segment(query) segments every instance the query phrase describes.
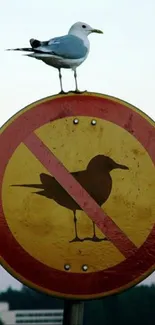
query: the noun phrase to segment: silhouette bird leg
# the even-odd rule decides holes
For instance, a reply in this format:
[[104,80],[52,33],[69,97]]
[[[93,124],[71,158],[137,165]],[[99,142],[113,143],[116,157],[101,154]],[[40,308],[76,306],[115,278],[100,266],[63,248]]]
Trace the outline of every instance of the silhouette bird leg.
[[78,238],[77,231],[77,221],[76,212],[74,210],[74,217],[75,231],[75,238]]
[[96,236],[96,232],[95,223],[93,222],[92,221],[93,225],[93,236],[92,239],[94,240],[99,238]]
[[69,242],[74,242],[81,241],[79,242],[84,241],[82,240],[78,237],[77,228],[77,222],[76,211],[73,211],[74,215],[74,219],[75,233],[75,238]]
[[107,238],[106,237],[102,238],[98,238],[96,235],[96,229],[95,224],[92,220],[93,226],[93,234],[92,241],[100,242],[101,241],[107,240]]

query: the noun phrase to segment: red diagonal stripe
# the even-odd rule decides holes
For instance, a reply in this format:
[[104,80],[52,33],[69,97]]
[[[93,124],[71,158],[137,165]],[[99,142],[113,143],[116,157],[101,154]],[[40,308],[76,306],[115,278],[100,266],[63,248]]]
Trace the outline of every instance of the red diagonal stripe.
[[94,221],[97,226],[104,234],[119,250],[126,258],[130,256],[136,252],[137,248],[114,222],[111,218],[106,215],[100,207],[95,201],[87,192],[76,180],[63,165],[49,149],[38,137],[35,133],[31,133],[29,137],[23,142],[28,148],[42,164],[55,178],[68,193],[78,204],[89,217]]

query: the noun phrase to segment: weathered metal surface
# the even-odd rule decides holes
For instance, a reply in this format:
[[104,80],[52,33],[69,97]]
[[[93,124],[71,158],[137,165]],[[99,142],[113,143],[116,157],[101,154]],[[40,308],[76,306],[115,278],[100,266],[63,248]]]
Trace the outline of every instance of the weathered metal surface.
[[33,287],[58,296],[87,299],[99,297],[117,292],[137,283],[148,275],[154,268],[155,258],[155,167],[155,130],[154,123],[151,119],[136,108],[120,100],[107,96],[90,93],[77,95],[54,96],[32,104],[12,117],[1,129],[0,142],[0,183],[1,187],[0,222],[0,260],[3,265],[20,280]]

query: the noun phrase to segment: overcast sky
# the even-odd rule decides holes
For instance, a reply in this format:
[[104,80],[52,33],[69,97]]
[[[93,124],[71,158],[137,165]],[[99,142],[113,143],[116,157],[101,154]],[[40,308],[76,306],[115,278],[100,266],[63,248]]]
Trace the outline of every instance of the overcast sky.
[[[42,40],[65,34],[73,23],[77,21],[83,21],[94,27],[104,31],[104,35],[94,34],[90,36],[91,46],[91,51],[88,58],[85,62],[78,70],[79,89],[83,90],[86,89],[91,91],[104,93],[118,97],[127,101],[144,111],[153,118],[155,118],[154,98],[155,84],[155,0],[97,0],[93,1],[87,0],[79,0],[75,2],[68,0],[59,0],[55,1],[47,0],[42,1],[36,0],[1,0],[0,20],[1,24],[0,35],[1,88],[0,103],[0,124],[2,124],[17,111],[28,104],[36,100],[59,92],[59,85],[58,74],[56,70],[39,61],[25,57],[20,53],[3,51],[7,48],[25,46],[29,46],[29,38],[37,38]],[[3,290],[9,286],[19,287],[19,284],[0,267],[0,290]],[[68,90],[74,87],[73,74],[71,71],[64,71],[64,89]],[[149,283],[154,281],[155,276],[153,275],[145,282]]]

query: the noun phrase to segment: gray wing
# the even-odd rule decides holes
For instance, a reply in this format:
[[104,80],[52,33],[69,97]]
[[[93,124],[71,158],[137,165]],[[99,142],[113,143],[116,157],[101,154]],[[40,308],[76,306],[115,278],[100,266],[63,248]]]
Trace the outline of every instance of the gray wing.
[[45,42],[41,42],[37,40],[30,40],[31,45],[34,52],[46,53],[55,55],[70,59],[79,59],[85,57],[88,51],[88,49],[84,44],[83,40],[75,36],[71,35],[67,35],[65,36],[57,37]]

